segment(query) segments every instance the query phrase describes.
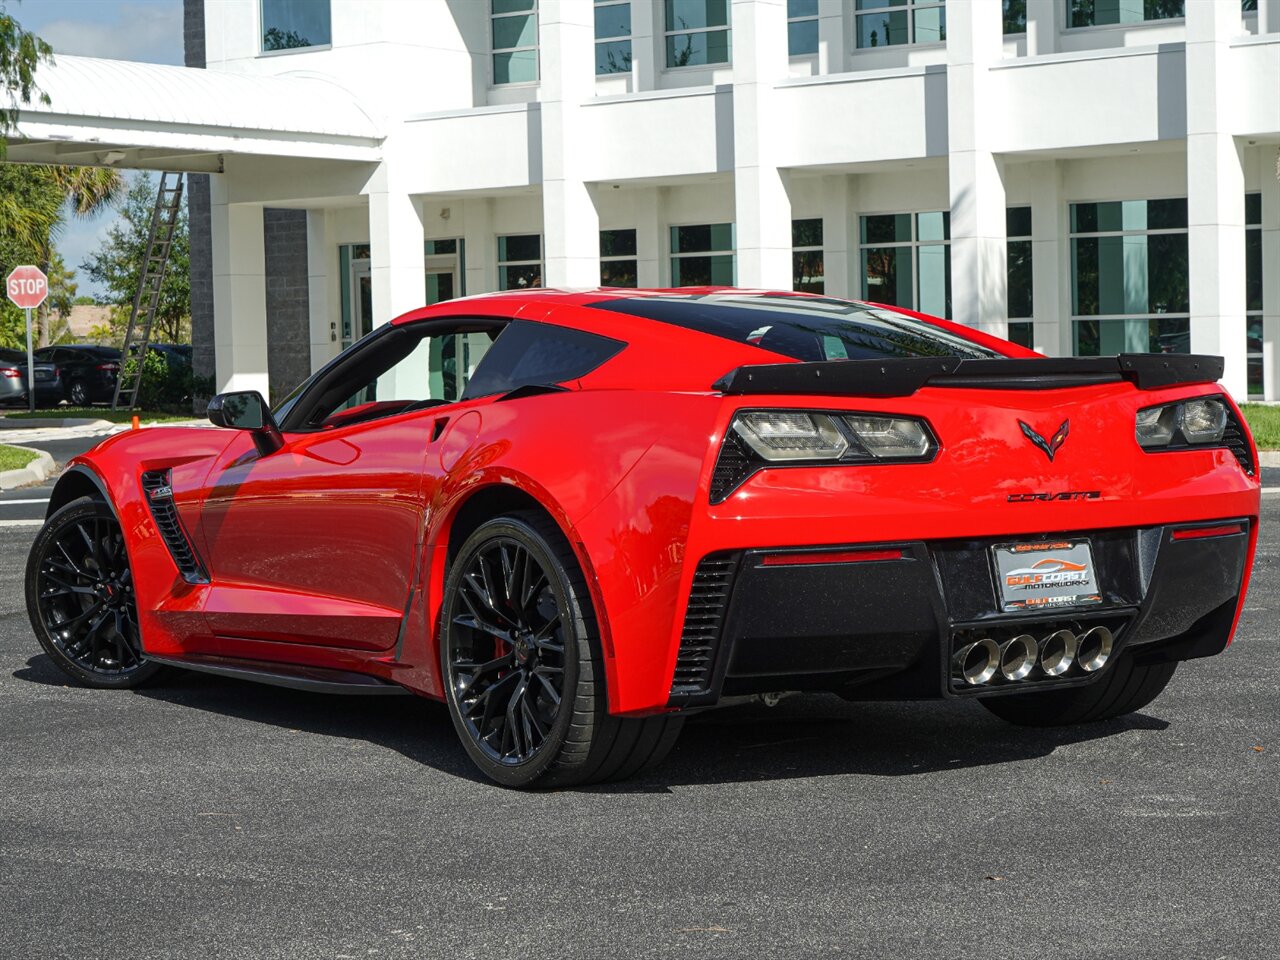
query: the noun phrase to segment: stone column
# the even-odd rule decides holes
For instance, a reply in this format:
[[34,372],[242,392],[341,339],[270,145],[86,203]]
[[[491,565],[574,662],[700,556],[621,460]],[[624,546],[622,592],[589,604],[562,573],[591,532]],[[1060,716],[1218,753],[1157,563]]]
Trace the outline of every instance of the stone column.
[[775,84],[788,73],[786,0],[734,0],[731,14],[734,34],[733,83],[737,281],[740,286],[791,290],[791,206],[785,174],[773,159],[777,113]]
[[264,222],[262,206],[228,203],[225,176],[210,175],[210,215],[215,373],[215,389],[219,392],[238,390],[257,390],[266,398],[269,393],[267,342]]
[[1002,115],[1001,105],[995,101],[995,86],[990,81],[988,67],[1003,58],[1001,7],[995,3],[964,3],[948,6],[948,113],[952,302],[953,318],[1000,337],[1007,336],[1006,196],[1000,162],[989,147],[993,126]]
[[594,13],[592,5],[575,0],[542,0],[539,6],[539,31],[542,77],[540,94],[542,131],[544,283],[550,287],[594,287],[600,283],[599,246],[599,219],[590,186],[582,178],[580,161],[585,130],[582,115],[583,103],[594,95]]
[[1233,99],[1238,96],[1230,63],[1230,41],[1240,32],[1240,7],[1232,3],[1188,3],[1186,14],[1187,151],[1191,351],[1222,355],[1226,362],[1222,383],[1238,401],[1247,397],[1247,378],[1245,310],[1244,181],[1242,148],[1228,131]]

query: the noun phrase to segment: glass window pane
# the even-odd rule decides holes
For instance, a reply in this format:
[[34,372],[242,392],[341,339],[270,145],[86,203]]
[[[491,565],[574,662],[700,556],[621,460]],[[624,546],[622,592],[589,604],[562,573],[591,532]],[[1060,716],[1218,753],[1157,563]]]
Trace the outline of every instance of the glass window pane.
[[429,240],[425,242],[425,254],[429,256],[434,255],[452,255],[457,253],[457,239],[447,239],[445,240]]
[[498,53],[494,55],[494,85],[511,83],[534,82],[538,79],[537,66],[537,50],[532,50],[507,53]]
[[825,293],[824,268],[824,257],[822,251],[793,252],[793,290],[801,292],[814,293]]
[[699,252],[733,249],[733,224],[717,224],[713,225],[700,225],[671,227],[671,248],[673,253]]
[[729,25],[729,0],[665,0],[666,31],[686,30]]
[[518,47],[531,47],[537,45],[537,18],[535,14],[496,18],[492,19],[492,46],[496,50]]
[[672,259],[672,281],[674,286],[732,286],[734,282],[734,257],[730,255],[678,257]]
[[880,243],[909,242],[911,238],[911,216],[907,214],[881,215],[865,216],[861,218],[861,242],[876,244]]
[[1148,229],[1176,229],[1188,227],[1187,208],[1187,202],[1185,198],[1168,199],[1147,201],[1146,224]]
[[536,6],[536,0],[492,0],[492,13],[495,15],[510,13],[530,11],[534,10]]
[[1147,349],[1151,352],[1187,354],[1191,352],[1190,345],[1190,319],[1180,318],[1163,318],[1148,322],[1149,338]]
[[863,298],[875,302],[913,308],[913,291],[910,247],[891,247],[887,248],[866,248],[862,249]]
[[1247,229],[1245,234],[1246,298],[1246,311],[1261,311],[1263,307],[1263,271],[1262,248],[1262,231],[1258,229]]
[[726,29],[701,33],[679,34],[667,36],[667,67],[678,67],[728,63],[730,59],[730,33]]
[[600,42],[595,45],[596,66],[595,71],[597,75],[604,75],[630,72],[632,65],[632,40],[624,40]]
[[1030,322],[1009,322],[1008,327],[1008,339],[1014,343],[1030,349],[1034,349],[1034,324]]
[[1261,225],[1262,221],[1262,197],[1260,193],[1252,193],[1245,196],[1245,223],[1249,225]]
[[1264,322],[1262,317],[1251,317],[1246,319],[1246,344],[1247,352],[1261,354],[1263,350],[1263,338]]
[[937,7],[914,10],[914,43],[920,44],[941,42],[946,40],[946,30],[945,7]]
[[604,230],[600,232],[600,253],[601,257],[620,256],[636,256],[636,229],[618,229],[616,230]]
[[1008,318],[1030,317],[1034,315],[1033,298],[1032,243],[1027,240],[1010,240],[1007,244],[1008,286]]
[[1072,233],[1089,233],[1097,231],[1098,217],[1097,209],[1098,205],[1094,203],[1077,203],[1070,206],[1070,229]]
[[541,260],[541,244],[539,235],[517,235],[498,237],[499,251],[498,258],[500,262]]
[[261,0],[262,50],[267,51],[298,48],[331,44],[331,14],[329,0]]
[[1031,207],[1012,207],[1007,209],[1006,216],[1006,235],[1011,238],[1016,237],[1030,237],[1032,233]]
[[631,9],[629,3],[595,8],[595,34],[597,38],[626,37],[631,36]]
[[818,17],[818,0],[787,0],[787,14],[788,18]]
[[797,247],[821,246],[823,242],[823,220],[820,218],[792,220],[792,246]]
[[867,10],[883,8],[891,6],[904,6],[909,0],[857,0],[856,7],[857,10]]
[[1247,358],[1248,393],[1252,397],[1260,397],[1264,395],[1264,373],[1263,360],[1261,356]]
[[870,48],[904,44],[908,43],[908,15],[905,9],[867,14],[860,14],[856,16],[857,44],[858,48]]
[[917,239],[921,241],[937,241],[949,239],[949,212],[930,212],[917,214]]
[[1188,239],[1186,234],[1153,235],[1147,238],[1148,306],[1145,312],[1154,313],[1189,313],[1189,262]]
[[633,259],[604,261],[601,264],[601,285],[608,287],[623,287],[634,288],[638,286],[637,271],[637,261]]
[[788,23],[788,50],[789,56],[799,56],[813,54],[818,52],[819,32],[817,20],[805,20]]
[[945,245],[930,245],[918,247],[919,295],[917,301],[919,311],[943,318],[951,317],[951,285],[949,247]]
[[499,271],[500,289],[504,290],[536,288],[541,286],[541,266],[537,264],[502,266]]
[[1003,34],[1008,35],[1026,32],[1026,0],[1003,0]]

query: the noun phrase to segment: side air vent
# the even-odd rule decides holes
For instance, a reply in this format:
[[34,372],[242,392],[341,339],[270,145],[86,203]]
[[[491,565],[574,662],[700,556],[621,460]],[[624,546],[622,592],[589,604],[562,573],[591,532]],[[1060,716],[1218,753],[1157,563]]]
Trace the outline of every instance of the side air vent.
[[719,553],[707,556],[699,563],[694,575],[689,602],[684,622],[671,693],[672,699],[677,701],[710,693],[716,657],[720,643],[724,618],[738,560],[738,553]]
[[1233,453],[1243,470],[1250,476],[1255,476],[1255,466],[1248,441],[1240,424],[1233,411],[1228,408],[1228,418],[1223,436],[1222,443]]
[[757,463],[751,452],[735,430],[730,428],[727,432],[715,465],[710,486],[710,502],[714,504],[722,502],[758,469]]
[[208,577],[183,527],[174,503],[168,470],[146,471],[142,475],[142,489],[157,528],[184,580],[190,583],[208,583]]

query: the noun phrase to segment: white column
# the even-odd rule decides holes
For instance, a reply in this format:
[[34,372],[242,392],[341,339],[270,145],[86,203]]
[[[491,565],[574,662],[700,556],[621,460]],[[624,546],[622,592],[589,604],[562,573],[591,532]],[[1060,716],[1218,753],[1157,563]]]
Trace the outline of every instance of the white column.
[[773,160],[777,116],[775,83],[786,76],[788,68],[786,0],[734,0],[731,13],[734,37],[733,92],[737,281],[739,286],[791,290],[791,205],[787,190],[786,175]]
[[637,238],[637,283],[640,288],[663,286],[662,264],[664,247],[663,232],[665,225],[665,199],[666,189],[662,187],[639,188],[635,207],[637,214],[636,222]]
[[375,177],[369,200],[370,273],[374,326],[381,325],[408,311],[422,306],[425,298],[424,233],[420,203],[404,189],[398,189],[388,164],[385,160]]
[[953,319],[1001,337],[1007,336],[1006,200],[1000,162],[987,145],[1003,112],[989,78],[989,65],[999,62],[1003,53],[1001,10],[999,3],[961,3],[948,7],[948,122],[951,223],[951,264]]
[[1032,251],[1034,338],[1035,349],[1053,356],[1071,356],[1073,352],[1073,334],[1071,312],[1067,218],[1061,187],[1061,171],[1058,161],[1036,162],[1029,172],[1029,178],[1035,186],[1032,202]]
[[581,115],[583,102],[594,95],[594,13],[592,5],[576,0],[542,0],[539,6],[540,59],[542,74],[540,96],[541,100],[545,285],[552,287],[594,287],[600,283],[599,252],[599,219],[592,193],[580,171],[585,131]]
[[1244,238],[1244,178],[1242,149],[1229,132],[1233,98],[1239,95],[1231,68],[1229,43],[1240,31],[1240,7],[1231,3],[1189,3],[1186,10],[1187,160],[1191,330],[1192,352],[1223,355],[1226,362],[1222,383],[1239,401],[1247,398]]
[[1280,32],[1280,0],[1259,0],[1257,25],[1259,35],[1264,34]]
[[633,2],[630,7],[632,34],[632,91],[646,91],[656,89],[658,72],[662,69],[663,43],[663,13],[661,4],[649,2]]
[[846,39],[844,0],[819,0],[819,58],[818,71],[821,75],[842,73],[847,71],[847,48],[850,41]]
[[496,254],[496,240],[493,228],[493,202],[490,197],[465,200],[461,205],[465,211],[464,233],[466,266],[466,287],[468,295],[497,291]]
[[326,209],[307,210],[308,295],[310,338],[310,365],[313,373],[339,352],[340,344],[337,326],[340,321],[340,300],[338,246],[336,236],[334,211]]
[[[1280,169],[1273,169],[1272,155],[1264,155],[1261,180],[1262,214],[1263,310],[1264,396],[1267,401],[1280,400]],[[1280,154],[1276,154],[1275,161],[1280,165]]]
[[1027,0],[1026,6],[1027,26],[1027,56],[1035,56],[1056,52],[1058,34],[1057,9],[1064,6],[1061,0]]
[[210,209],[214,324],[215,380],[217,391],[256,390],[265,397],[269,395],[265,282],[265,250],[263,208],[257,205],[228,203],[225,175],[213,174],[210,178]]
[[853,239],[857,224],[850,216],[848,182],[847,175],[840,174],[822,177],[822,189],[826,202],[823,219],[824,267],[824,290],[827,295],[854,299],[860,295],[856,273],[851,273],[850,249],[857,250]]

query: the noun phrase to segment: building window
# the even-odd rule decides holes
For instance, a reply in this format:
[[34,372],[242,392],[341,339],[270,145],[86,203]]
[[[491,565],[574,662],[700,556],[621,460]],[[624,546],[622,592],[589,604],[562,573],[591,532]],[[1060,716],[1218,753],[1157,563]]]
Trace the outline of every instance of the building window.
[[260,0],[262,52],[269,52],[300,48],[331,45],[331,13],[329,0]]
[[793,260],[793,290],[803,292],[821,294],[825,292],[823,239],[823,220],[819,218],[792,221]]
[[730,223],[708,225],[676,226],[670,227],[671,273],[671,286],[732,286],[735,282],[734,225]]
[[1025,33],[1027,21],[1026,0],[1002,0],[1003,35],[1011,35]]
[[869,301],[899,306],[946,318],[951,316],[951,274],[949,250],[949,213],[945,212],[861,216],[862,298]]
[[498,278],[500,290],[517,290],[541,287],[543,274],[541,239],[540,235],[498,236]]
[[1008,340],[1034,350],[1034,329],[1032,321],[1034,314],[1032,251],[1032,212],[1030,207],[1013,207],[1006,210],[1007,259],[1007,298]]
[[1070,204],[1072,295],[1075,353],[1083,357],[1131,352],[1189,353],[1189,264],[1186,199],[1164,199]]
[[818,0],[787,0],[788,32],[788,41],[789,57],[812,55],[818,53],[819,32],[818,9]]
[[857,49],[910,44],[924,44],[946,41],[945,4],[939,0],[856,0],[855,32]]
[[623,287],[634,288],[638,286],[637,258],[636,253],[636,229],[618,229],[616,230],[601,230],[600,235],[601,285],[608,287]]
[[491,29],[493,85],[536,82],[538,78],[538,31],[537,0],[491,0]]
[[1075,28],[1181,18],[1185,15],[1185,0],[1066,0],[1069,26]]
[[731,41],[729,0],[665,0],[665,20],[666,64],[668,68],[730,63]]
[[595,0],[594,20],[595,34],[595,69],[597,75],[604,75],[630,72],[632,63],[631,29],[631,5],[629,0]]
[[1260,396],[1264,393],[1263,372],[1263,279],[1262,206],[1260,193],[1252,193],[1245,196],[1246,327],[1247,347],[1248,393],[1252,396]]

